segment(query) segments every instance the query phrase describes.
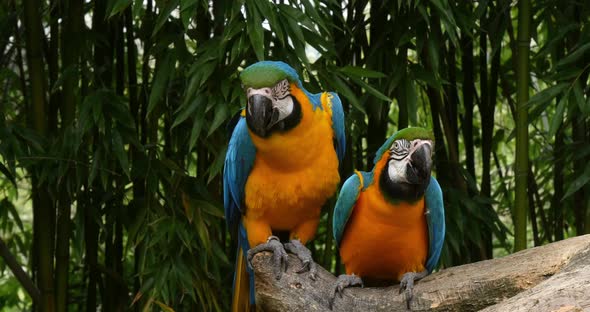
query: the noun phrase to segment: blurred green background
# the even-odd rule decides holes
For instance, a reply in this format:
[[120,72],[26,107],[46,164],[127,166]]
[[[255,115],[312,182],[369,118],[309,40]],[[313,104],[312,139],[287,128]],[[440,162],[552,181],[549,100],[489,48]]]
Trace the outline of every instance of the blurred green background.
[[[213,311],[229,309],[235,251],[223,219],[221,176],[229,135],[226,125],[246,102],[238,77],[240,69],[259,60],[283,60],[298,70],[308,91],[338,91],[344,103],[348,147],[342,170],[342,181],[355,169],[370,170],[374,153],[391,133],[406,126],[432,127],[436,137],[435,174],[444,189],[447,232],[441,263],[442,268],[505,255],[515,250],[514,232],[528,248],[590,232],[590,1],[535,0],[529,10],[518,10],[517,1],[399,0],[395,1],[343,0],[157,0],[48,0],[4,0],[0,4],[0,238],[41,291],[41,299],[34,304],[2,259],[0,263],[0,311],[40,310],[45,311]],[[332,201],[323,211],[321,225],[311,246],[315,260],[335,274],[342,272],[330,230]],[[516,147],[529,161],[515,166]],[[516,143],[516,120],[526,136]],[[528,114],[528,120],[516,115],[519,107]],[[530,79],[517,81],[517,69]],[[516,178],[523,182],[516,192]]]

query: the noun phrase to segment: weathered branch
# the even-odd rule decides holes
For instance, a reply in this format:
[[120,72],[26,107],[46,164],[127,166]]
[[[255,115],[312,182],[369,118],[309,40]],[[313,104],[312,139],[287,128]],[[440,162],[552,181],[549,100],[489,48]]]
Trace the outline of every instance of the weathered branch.
[[[590,238],[590,234],[543,246],[529,249],[501,258],[448,268],[427,277],[417,283],[414,289],[414,298],[411,309],[415,311],[427,310],[438,311],[475,311],[488,307],[486,311],[536,311],[555,310],[565,307],[567,311],[578,311],[575,309],[590,309]],[[301,266],[300,260],[290,254],[287,272],[278,280],[274,279],[270,254],[265,253],[254,257],[253,264],[256,272],[257,304],[258,309],[264,311],[329,311],[329,301],[333,293],[334,276],[322,268],[318,268],[318,279],[312,282],[307,273],[298,274],[294,272]],[[407,311],[402,295],[398,295],[399,285],[380,288],[349,288],[345,290],[343,298],[336,297],[333,308],[334,311]]]

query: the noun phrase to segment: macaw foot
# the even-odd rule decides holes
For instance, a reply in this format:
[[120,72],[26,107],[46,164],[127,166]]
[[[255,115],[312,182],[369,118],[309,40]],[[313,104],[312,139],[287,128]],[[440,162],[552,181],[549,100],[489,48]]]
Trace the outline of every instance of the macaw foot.
[[416,273],[417,272],[409,272],[404,274],[400,283],[399,293],[405,292],[405,296],[407,307],[407,309],[410,309],[411,302],[413,297],[413,292],[414,282],[418,280],[423,278],[428,275],[428,271],[424,269],[424,271]]
[[353,274],[349,275],[341,274],[337,279],[334,285],[333,295],[330,302],[330,308],[331,310],[337,294],[341,299],[344,288],[355,286],[359,286],[364,287],[364,283],[360,277]]
[[251,262],[255,254],[264,251],[269,251],[273,252],[273,257],[274,271],[275,277],[278,281],[281,277],[283,272],[287,271],[288,256],[283,246],[279,240],[277,236],[270,236],[267,240],[267,242],[256,246],[248,250],[247,255],[247,259],[249,267],[252,268]]
[[304,246],[299,240],[295,239],[285,244],[285,248],[290,252],[296,255],[302,262],[302,267],[296,273],[302,273],[308,271],[310,273],[309,277],[315,281],[317,277],[317,265],[313,260],[311,255],[311,251]]

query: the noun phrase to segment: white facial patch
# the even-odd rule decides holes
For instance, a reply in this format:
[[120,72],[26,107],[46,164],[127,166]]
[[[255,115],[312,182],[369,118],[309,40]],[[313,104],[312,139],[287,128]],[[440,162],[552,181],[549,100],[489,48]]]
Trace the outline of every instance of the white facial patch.
[[428,145],[432,148],[432,142],[429,140],[424,140],[418,139],[410,141],[404,139],[394,140],[390,149],[390,154],[388,164],[388,175],[392,182],[397,183],[409,183],[406,176],[406,169],[411,159],[412,154],[423,145]]
[[409,161],[409,156],[401,160],[390,159],[388,163],[388,174],[391,181],[395,183],[409,183],[406,177],[406,168]]
[[279,122],[287,117],[292,113],[294,106],[293,100],[290,95],[290,84],[288,80],[284,79],[278,83],[272,88],[273,104],[273,108],[277,110],[279,114],[279,118],[277,119],[275,123]]

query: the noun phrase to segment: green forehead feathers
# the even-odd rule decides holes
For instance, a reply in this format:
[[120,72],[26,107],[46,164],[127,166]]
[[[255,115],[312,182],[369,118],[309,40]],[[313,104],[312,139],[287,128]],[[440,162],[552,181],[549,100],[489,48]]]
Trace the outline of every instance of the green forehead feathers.
[[276,61],[262,61],[249,66],[240,73],[240,79],[245,87],[259,88],[266,87],[270,87],[287,78],[289,82],[300,84],[299,77],[295,70],[284,62]]
[[411,128],[406,128],[398,131],[398,132],[393,135],[394,139],[394,140],[401,139],[405,139],[411,141],[411,140],[420,139],[424,139],[435,140],[431,131],[423,128],[417,127],[409,127]]

